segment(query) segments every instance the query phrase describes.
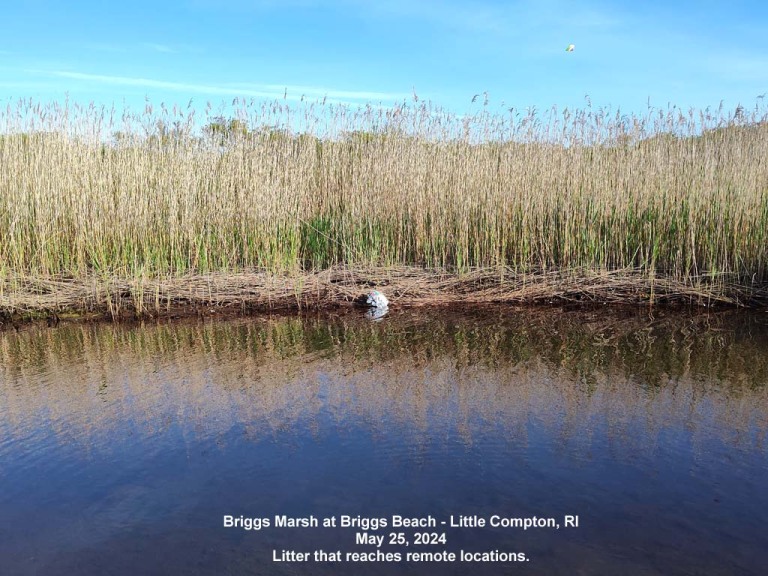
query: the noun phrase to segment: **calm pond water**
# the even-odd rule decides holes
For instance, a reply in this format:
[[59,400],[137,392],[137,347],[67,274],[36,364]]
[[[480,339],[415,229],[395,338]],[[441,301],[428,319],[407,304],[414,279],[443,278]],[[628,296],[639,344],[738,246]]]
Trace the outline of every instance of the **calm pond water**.
[[[692,315],[682,313],[531,311],[494,308],[460,314],[443,310],[394,311],[376,323],[356,314],[134,325],[66,325],[0,332],[0,575],[291,574],[767,575],[768,569],[768,313]],[[284,519],[307,519],[308,527],[279,526]],[[422,527],[397,526],[398,517],[421,520]]]

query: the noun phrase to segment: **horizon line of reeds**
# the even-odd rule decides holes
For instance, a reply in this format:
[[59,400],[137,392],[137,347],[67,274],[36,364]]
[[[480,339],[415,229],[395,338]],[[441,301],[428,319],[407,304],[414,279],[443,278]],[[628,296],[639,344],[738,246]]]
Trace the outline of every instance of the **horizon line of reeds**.
[[764,109],[709,110],[651,109],[644,115],[626,115],[602,109],[492,113],[485,107],[472,115],[458,116],[422,101],[390,108],[242,103],[234,117],[209,116],[204,129],[196,131],[192,111],[148,106],[139,114],[75,105],[21,101],[0,111],[0,274],[82,277],[93,275],[148,277],[256,269],[278,272],[320,270],[335,266],[419,266],[457,270],[494,268],[525,273],[560,269],[631,270],[681,281],[718,278],[758,285],[768,282],[768,115]]

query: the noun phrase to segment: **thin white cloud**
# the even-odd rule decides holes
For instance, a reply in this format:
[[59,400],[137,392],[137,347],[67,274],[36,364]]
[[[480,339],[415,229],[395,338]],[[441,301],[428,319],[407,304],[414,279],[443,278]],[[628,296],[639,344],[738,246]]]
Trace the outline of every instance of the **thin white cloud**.
[[291,86],[248,84],[225,84],[213,85],[165,81],[146,78],[103,75],[58,70],[37,72],[48,76],[115,86],[132,86],[142,88],[159,89],[180,92],[213,95],[242,96],[260,98],[283,98],[296,101],[305,98],[326,98],[332,102],[356,104],[367,101],[397,101],[405,99],[408,94],[365,91],[347,91],[308,86]]

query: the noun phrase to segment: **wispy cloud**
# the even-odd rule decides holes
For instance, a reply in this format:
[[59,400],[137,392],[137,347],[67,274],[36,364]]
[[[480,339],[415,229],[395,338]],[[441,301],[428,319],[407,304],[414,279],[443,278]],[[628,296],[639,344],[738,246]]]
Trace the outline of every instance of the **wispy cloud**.
[[228,96],[242,96],[258,98],[283,98],[296,101],[305,98],[325,98],[333,102],[355,104],[368,101],[398,101],[408,97],[408,94],[370,91],[345,91],[312,86],[289,86],[254,84],[205,84],[174,82],[147,78],[103,75],[58,70],[56,71],[30,71],[53,77],[116,86],[132,86],[140,88],[156,89],[188,93]]

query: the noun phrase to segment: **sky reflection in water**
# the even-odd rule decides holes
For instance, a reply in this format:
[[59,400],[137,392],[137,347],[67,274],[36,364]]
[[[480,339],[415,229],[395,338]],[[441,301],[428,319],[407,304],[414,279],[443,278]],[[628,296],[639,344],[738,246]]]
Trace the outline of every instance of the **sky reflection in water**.
[[[508,574],[763,574],[768,546],[763,520],[768,512],[764,479],[768,470],[768,314],[658,315],[636,312],[523,311],[503,308],[458,314],[442,310],[392,311],[378,323],[355,314],[132,326],[115,325],[38,327],[0,334],[0,558],[13,574],[145,574],[150,573],[231,574]],[[258,517],[357,514],[367,517],[476,515],[545,516],[580,515],[580,527],[573,531],[448,529],[446,549],[523,551],[531,560],[525,564],[273,564],[271,550],[358,550],[353,529],[241,531],[221,527],[224,514]]]

